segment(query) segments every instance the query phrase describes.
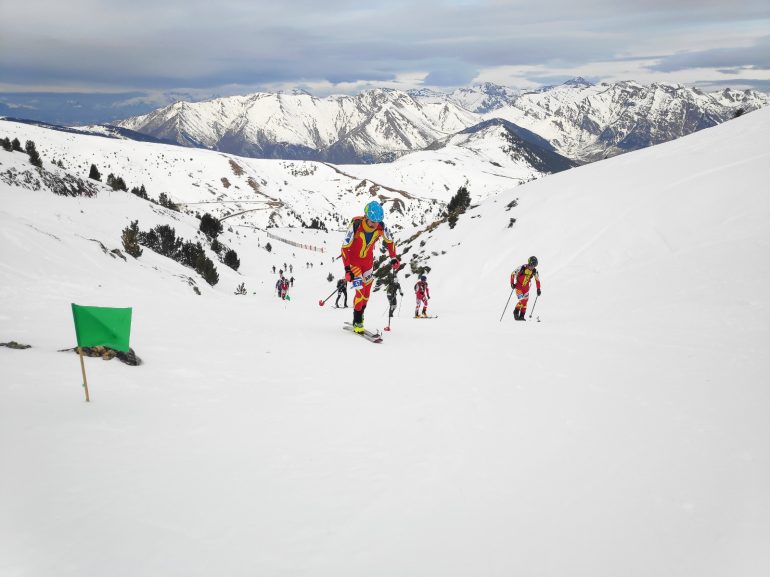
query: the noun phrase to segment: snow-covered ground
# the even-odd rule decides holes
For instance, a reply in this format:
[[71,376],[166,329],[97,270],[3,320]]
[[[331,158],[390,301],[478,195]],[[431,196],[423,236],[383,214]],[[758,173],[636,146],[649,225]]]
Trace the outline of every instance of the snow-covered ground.
[[[351,313],[317,304],[334,289],[325,276],[343,272],[330,256],[274,242],[268,254],[263,233],[225,232],[222,241],[236,248],[243,264],[237,273],[218,264],[221,280],[212,290],[198,277],[199,297],[180,276],[196,274],[147,250],[138,260],[111,258],[92,239],[120,248],[119,229],[134,218],[144,227],[176,217],[177,235],[195,238],[195,219],[168,213],[131,195],[102,192],[95,198],[67,198],[0,183],[0,343],[14,340],[33,345],[23,352],[0,347],[0,575],[37,577],[250,575],[387,576],[761,576],[770,572],[770,361],[765,353],[770,340],[768,196],[770,110],[764,109],[673,142],[551,176],[495,196],[462,216],[453,230],[442,224],[411,250],[430,256],[433,321],[410,320],[412,276],[403,280],[407,298],[383,344],[373,345],[339,328]],[[75,344],[69,304],[134,307],[132,345],[145,363],[139,367],[87,358],[92,403],[84,403],[77,356],[56,351]],[[539,257],[543,291],[531,322],[498,321],[509,293],[508,274],[533,253]],[[293,263],[296,281],[289,303],[274,298],[272,266]],[[385,326],[387,302],[378,291],[366,312],[369,328]],[[0,173],[25,162],[25,154],[0,152]],[[342,233],[305,232],[334,247]],[[231,294],[238,282],[246,282],[247,296]]]
[[[441,203],[405,193],[380,188],[377,183],[343,173],[335,166],[317,162],[253,159],[207,150],[70,133],[12,121],[0,121],[0,138],[19,139],[23,146],[26,140],[32,140],[44,160],[61,162],[67,171],[82,178],[87,178],[91,164],[95,164],[104,182],[110,173],[123,178],[129,189],[143,185],[151,198],[156,199],[163,193],[187,210],[209,213],[242,225],[264,228],[268,226],[300,226],[316,218],[333,228],[346,226],[349,212],[357,210],[375,194],[382,200],[395,228],[423,225],[430,222],[443,211]],[[433,162],[433,171],[444,165]]]

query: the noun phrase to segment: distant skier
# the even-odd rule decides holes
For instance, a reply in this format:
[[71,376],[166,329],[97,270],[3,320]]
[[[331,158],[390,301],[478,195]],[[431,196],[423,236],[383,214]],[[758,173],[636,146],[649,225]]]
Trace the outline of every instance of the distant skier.
[[399,293],[402,298],[403,296],[403,292],[400,284],[395,277],[390,284],[387,289],[387,295],[389,303],[389,319],[393,317],[396,309],[397,304],[397,300],[396,293]]
[[274,266],[273,264],[272,269],[273,274],[275,274],[276,270],[275,264]]
[[289,280],[290,286],[293,287],[294,281],[294,277],[292,276]]
[[353,330],[357,333],[364,333],[363,317],[374,279],[373,274],[374,247],[378,239],[382,237],[391,259],[391,267],[396,272],[400,265],[396,251],[396,247],[389,230],[383,223],[384,213],[382,206],[376,201],[371,201],[364,207],[364,216],[357,216],[352,219],[348,228],[341,251],[342,260],[345,271],[345,281],[352,282],[355,289],[353,325]]
[[537,270],[538,260],[535,256],[531,256],[526,264],[521,266],[512,273],[510,281],[512,290],[514,289],[518,301],[513,312],[515,320],[520,321],[525,321],[525,315],[528,303],[530,284],[534,277],[537,290],[537,295],[541,296],[541,284]]
[[283,277],[282,276],[276,281],[275,286],[276,292],[278,297],[280,298],[281,296],[281,289],[283,281]]
[[[418,282],[415,284],[414,288],[416,300],[415,318],[423,317],[427,317],[428,300],[430,299],[429,286],[428,288],[427,278],[425,275],[421,275]],[[421,305],[423,306],[422,312],[420,315],[420,309]]]
[[347,301],[347,284],[344,278],[338,280],[337,285],[337,296],[335,302],[335,307],[339,309],[339,301],[341,297],[344,297],[344,308],[348,308]]
[[279,297],[283,300],[287,300],[287,296],[289,288],[289,281],[285,278],[281,278],[279,281]]

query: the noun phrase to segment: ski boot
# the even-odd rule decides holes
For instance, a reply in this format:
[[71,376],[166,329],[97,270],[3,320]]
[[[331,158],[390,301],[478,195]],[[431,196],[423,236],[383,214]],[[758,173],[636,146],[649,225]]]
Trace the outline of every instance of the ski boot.
[[358,334],[364,333],[363,314],[363,309],[359,311],[354,309],[353,324],[353,331]]

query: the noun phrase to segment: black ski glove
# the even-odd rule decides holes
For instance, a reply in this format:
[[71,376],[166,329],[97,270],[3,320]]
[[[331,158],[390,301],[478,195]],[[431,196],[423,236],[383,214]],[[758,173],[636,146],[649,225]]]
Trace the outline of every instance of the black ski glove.
[[541,289],[537,289],[537,296],[540,296],[541,294]]

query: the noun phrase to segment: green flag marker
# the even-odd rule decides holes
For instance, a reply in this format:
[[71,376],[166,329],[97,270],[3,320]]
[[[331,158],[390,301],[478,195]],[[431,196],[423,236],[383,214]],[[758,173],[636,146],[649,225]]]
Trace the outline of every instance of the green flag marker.
[[104,346],[124,352],[129,352],[129,343],[132,312],[132,308],[118,308],[83,306],[72,303],[72,308],[78,347],[85,347]]

